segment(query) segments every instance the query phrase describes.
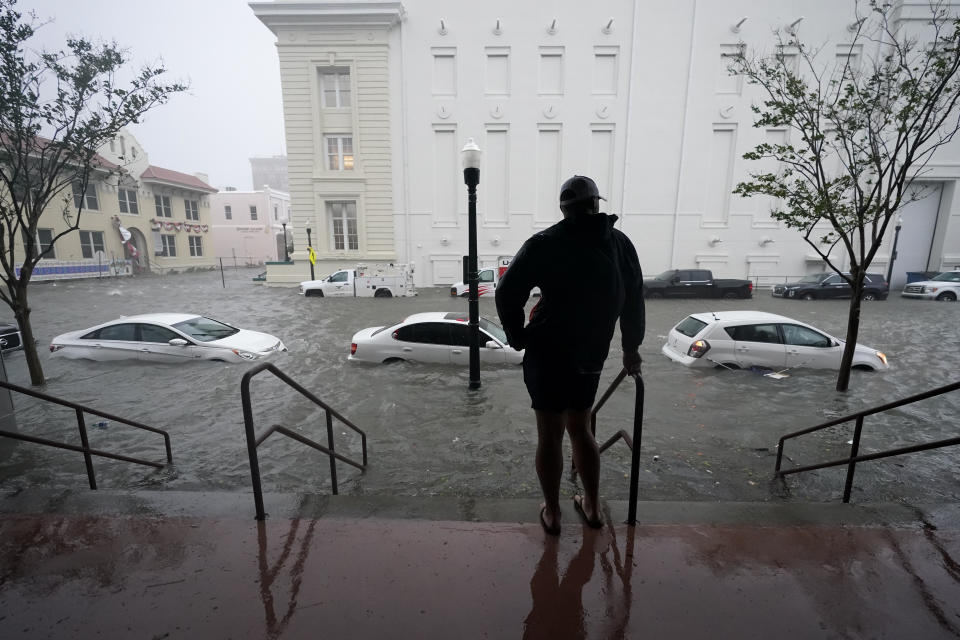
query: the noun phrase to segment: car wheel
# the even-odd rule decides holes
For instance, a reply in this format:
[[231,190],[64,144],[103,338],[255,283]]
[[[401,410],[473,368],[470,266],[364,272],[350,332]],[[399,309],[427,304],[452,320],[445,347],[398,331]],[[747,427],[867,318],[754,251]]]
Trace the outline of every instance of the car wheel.
[[739,299],[739,295],[735,292],[731,291],[729,292],[725,292],[722,297],[724,299]]
[[649,299],[661,299],[663,298],[663,294],[659,292],[649,292],[646,297]]
[[713,368],[718,369],[723,369],[738,370],[742,367],[735,363],[719,363]]
[[948,291],[940,294],[935,300],[942,301],[946,301],[950,302],[958,300],[955,293]]
[[305,292],[305,296],[308,297],[324,297],[323,291],[319,290],[308,290],[306,291]]
[[389,358],[388,358],[383,361],[384,364],[389,364],[400,363],[405,362],[405,360],[401,358],[393,357]]
[[851,367],[853,370],[864,371],[873,371],[876,370],[872,367],[868,365],[855,365]]
[[385,288],[381,288],[376,290],[374,294],[374,298],[389,298],[393,296],[390,290]]
[[467,298],[469,295],[469,288],[468,290],[461,294],[460,295],[459,297],[463,298]]
[[861,300],[866,301],[873,301],[877,299],[877,297],[875,293],[870,292],[866,292],[861,295]]
[[808,293],[804,293],[801,297],[802,299],[807,301],[814,300],[815,298],[814,294],[807,292]]

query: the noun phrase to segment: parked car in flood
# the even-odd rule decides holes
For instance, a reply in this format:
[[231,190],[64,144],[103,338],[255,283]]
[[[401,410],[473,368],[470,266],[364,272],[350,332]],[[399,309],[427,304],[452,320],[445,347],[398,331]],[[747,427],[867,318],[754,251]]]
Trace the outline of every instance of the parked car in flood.
[[23,349],[22,338],[18,326],[12,323],[0,323],[0,350],[4,353],[11,351]]
[[[469,365],[469,331],[467,314],[456,312],[425,312],[411,315],[401,322],[363,329],[352,336],[349,360],[382,363],[404,361]],[[506,335],[501,327],[488,319],[479,317],[479,353],[481,363],[518,364],[522,362],[523,352],[515,350],[508,345]]]
[[[778,297],[807,300],[822,299],[850,298],[852,294],[850,285],[838,274],[831,272],[825,272],[806,276],[795,282],[775,285],[772,290],[772,296]],[[880,300],[886,300],[889,293],[889,286],[884,275],[876,273],[866,273],[864,280],[864,289],[860,299],[867,301]]]
[[230,362],[253,361],[287,349],[279,338],[269,334],[237,328],[210,318],[193,314],[173,313],[155,313],[124,317],[86,329],[65,333],[54,338],[50,346],[51,357],[105,361],[131,359],[153,362],[179,363],[194,360],[208,360]]
[[949,271],[938,274],[929,280],[909,283],[904,288],[901,297],[942,301],[955,301],[960,299],[960,271]]
[[[721,311],[692,314],[672,328],[662,349],[662,353],[672,360],[688,367],[709,367],[746,368],[754,366],[782,370],[798,367],[839,370],[845,342],[813,326],[784,316],[759,311]],[[886,355],[873,348],[857,344],[853,362],[854,369],[885,370],[889,368]]]

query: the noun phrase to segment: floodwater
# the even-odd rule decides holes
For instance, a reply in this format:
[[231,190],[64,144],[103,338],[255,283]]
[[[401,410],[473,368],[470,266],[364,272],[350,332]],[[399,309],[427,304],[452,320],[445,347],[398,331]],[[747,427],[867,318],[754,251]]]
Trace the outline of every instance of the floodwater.
[[[280,336],[290,349],[272,362],[367,433],[370,465],[366,473],[339,464],[340,493],[418,496],[536,497],[540,494],[533,466],[536,432],[519,367],[483,368],[481,390],[469,391],[467,368],[415,364],[371,365],[347,362],[351,335],[361,328],[389,323],[421,310],[467,310],[467,300],[451,298],[446,287],[421,289],[419,297],[402,299],[302,298],[291,288],[270,288],[252,283],[256,269],[227,269],[223,287],[220,271],[135,278],[37,283],[31,287],[33,318],[48,381],[44,392],[170,431],[175,465],[159,470],[95,457],[94,464],[101,489],[251,490],[239,380],[250,365],[195,362],[183,366],[48,359],[46,347],[55,335],[131,314],[162,311],[194,312]],[[785,488],[771,481],[779,435],[955,381],[960,354],[960,305],[904,300],[895,293],[889,300],[864,304],[859,342],[885,350],[893,368],[883,373],[854,372],[849,393],[835,392],[836,372],[794,370],[780,381],[745,371],[691,370],[672,363],[659,353],[668,329],[691,312],[753,308],[788,315],[843,337],[848,301],[781,301],[760,290],[751,301],[655,300],[647,303],[647,338],[642,348],[646,394],[639,495],[645,500],[836,501],[843,491],[843,468],[789,476]],[[852,500],[927,502],[960,498],[960,448],[955,447],[862,464],[857,469]],[[957,436],[960,394],[956,392],[866,419],[860,453]],[[1,442],[0,486],[7,490],[28,486],[83,488],[87,483],[81,454],[24,443]],[[276,434],[259,447],[264,491],[330,492],[329,463],[324,455]],[[322,442],[326,439],[324,413],[265,372],[252,380],[253,404],[258,433],[277,423]],[[20,432],[79,444],[74,411],[14,394]],[[92,447],[162,462],[162,438],[115,423],[89,427]],[[805,464],[844,457],[853,431],[852,423],[787,443],[785,464]],[[597,439],[604,440],[621,429],[632,431],[633,381],[627,378],[599,414]],[[601,494],[608,499],[627,498],[630,450],[620,441],[603,455]],[[29,377],[22,353],[5,357],[9,381],[29,387]],[[359,460],[359,438],[335,421],[338,451]],[[601,394],[619,370],[618,336],[601,382]],[[480,299],[481,315],[495,317],[493,299]],[[565,477],[564,493],[575,491],[574,481]]]

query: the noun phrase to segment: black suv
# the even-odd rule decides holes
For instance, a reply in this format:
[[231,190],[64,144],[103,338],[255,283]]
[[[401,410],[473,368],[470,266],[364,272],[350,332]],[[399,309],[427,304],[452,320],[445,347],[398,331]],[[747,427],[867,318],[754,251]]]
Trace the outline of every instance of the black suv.
[[[828,273],[819,273],[807,276],[794,283],[775,285],[772,291],[773,297],[779,297],[808,300],[835,298],[851,298],[851,287],[841,276],[832,272]],[[875,273],[867,273],[864,280],[864,289],[861,299],[866,301],[879,300],[884,300],[888,297],[889,286],[884,275]]]

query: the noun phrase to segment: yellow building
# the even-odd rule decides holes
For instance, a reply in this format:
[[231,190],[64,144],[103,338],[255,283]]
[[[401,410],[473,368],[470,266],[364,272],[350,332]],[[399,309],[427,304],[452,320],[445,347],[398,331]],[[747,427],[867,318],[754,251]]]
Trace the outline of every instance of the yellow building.
[[98,151],[102,167],[92,171],[85,193],[78,183],[49,204],[40,219],[37,236],[41,249],[47,247],[56,236],[67,228],[63,211],[72,209],[74,221],[79,210],[79,228],[56,240],[52,249],[36,267],[33,278],[39,280],[91,277],[213,268],[215,262],[211,232],[208,195],[216,192],[203,174],[193,175],[151,165],[147,154],[132,135],[125,130]]

